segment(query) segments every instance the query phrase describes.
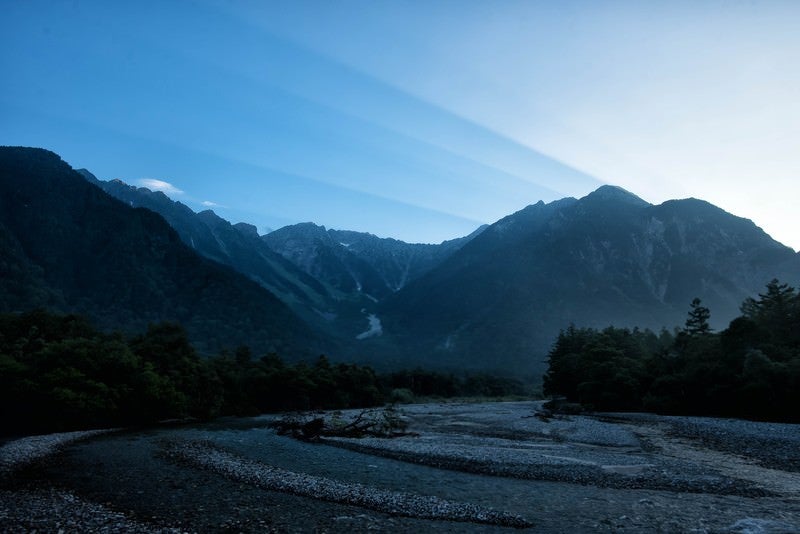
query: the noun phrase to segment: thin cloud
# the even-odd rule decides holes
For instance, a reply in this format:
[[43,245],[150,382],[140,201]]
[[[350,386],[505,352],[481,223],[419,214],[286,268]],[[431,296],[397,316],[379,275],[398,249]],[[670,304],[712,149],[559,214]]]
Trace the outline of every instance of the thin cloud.
[[176,187],[172,184],[168,182],[156,179],[148,178],[143,178],[136,181],[138,184],[151,190],[160,191],[166,194],[182,195],[184,191]]
[[225,205],[217,203],[212,201],[206,200],[200,202],[200,203],[203,207],[210,208],[216,208],[227,209],[230,207],[227,205]]

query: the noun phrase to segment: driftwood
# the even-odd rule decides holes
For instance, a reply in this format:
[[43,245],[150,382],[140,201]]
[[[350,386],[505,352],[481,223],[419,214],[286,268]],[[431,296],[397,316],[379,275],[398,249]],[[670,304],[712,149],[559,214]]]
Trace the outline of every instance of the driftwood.
[[409,435],[406,431],[407,425],[402,416],[392,405],[380,410],[371,409],[361,411],[349,420],[343,419],[339,411],[329,415],[292,414],[281,418],[270,425],[281,435],[288,435],[299,440],[315,442],[324,437],[347,437],[351,438],[372,437],[388,438]]

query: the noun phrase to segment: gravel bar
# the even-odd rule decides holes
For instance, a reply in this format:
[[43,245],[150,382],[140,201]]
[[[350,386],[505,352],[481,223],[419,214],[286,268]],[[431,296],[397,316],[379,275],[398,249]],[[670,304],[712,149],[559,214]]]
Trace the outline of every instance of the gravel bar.
[[717,474],[699,473],[684,466],[660,464],[599,465],[589,463],[563,462],[542,457],[526,461],[518,450],[517,458],[507,459],[495,449],[457,446],[441,441],[437,443],[429,436],[425,436],[429,440],[394,440],[334,438],[325,438],[322,443],[363,453],[437,468],[485,475],[596,486],[603,488],[664,490],[686,493],[704,493],[753,497],[767,496],[771,493],[746,482]]
[[114,432],[118,429],[102,429],[100,430],[80,431],[31,436],[11,441],[0,447],[0,481],[11,484],[11,488],[0,488],[0,528],[7,532],[38,532],[139,533],[181,533],[180,529],[150,525],[132,519],[101,504],[85,500],[69,491],[51,487],[19,487],[19,482],[14,482],[13,478],[17,472],[56,454],[71,444],[97,436]]
[[694,418],[671,418],[667,421],[672,425],[672,431],[675,435],[699,440],[705,446],[723,451],[746,456],[755,459],[762,465],[787,471],[800,472],[800,425],[794,424],[771,423],[726,419]]
[[175,528],[163,528],[139,522],[128,517],[124,514],[110,509],[103,505],[87,501],[70,492],[53,488],[9,491],[0,489],[0,527],[5,532],[46,532],[123,533],[153,533],[180,534],[182,530]]
[[219,449],[209,442],[195,441],[174,442],[167,450],[167,454],[174,459],[268,490],[279,491],[334,502],[359,506],[391,515],[433,520],[468,522],[517,528],[530,528],[533,524],[521,516],[484,508],[471,504],[448,501],[437,497],[388,491],[356,483],[346,483],[322,477],[295,472],[239,457]]
[[0,447],[0,476],[6,475],[56,453],[64,447],[81,440],[116,431],[116,429],[103,429],[99,430],[79,431],[25,437],[7,443]]
[[[771,491],[730,471],[723,472],[711,466],[647,451],[635,429],[606,413],[607,421],[588,416],[567,416],[545,419],[535,417],[535,411],[541,408],[541,402],[510,402],[489,404],[436,404],[403,406],[401,413],[413,435],[391,439],[326,437],[322,443],[358,452],[441,469],[518,479],[569,483],[616,489],[664,490],[677,492],[762,497],[773,495]],[[633,420],[625,419],[621,421],[654,424],[663,423],[665,419],[656,416],[640,421],[635,415]],[[341,413],[340,418],[352,418],[357,411]],[[787,427],[781,436],[791,432]]]

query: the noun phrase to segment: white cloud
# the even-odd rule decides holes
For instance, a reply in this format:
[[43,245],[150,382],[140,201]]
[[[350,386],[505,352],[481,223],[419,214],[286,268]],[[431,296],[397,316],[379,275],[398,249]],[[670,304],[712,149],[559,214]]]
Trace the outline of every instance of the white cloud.
[[200,202],[201,205],[208,208],[218,208],[227,209],[230,207],[227,205],[225,205],[217,203],[212,201],[206,200]]
[[160,191],[166,194],[182,195],[185,192],[168,182],[156,179],[148,178],[143,178],[136,181],[141,186],[156,191]]

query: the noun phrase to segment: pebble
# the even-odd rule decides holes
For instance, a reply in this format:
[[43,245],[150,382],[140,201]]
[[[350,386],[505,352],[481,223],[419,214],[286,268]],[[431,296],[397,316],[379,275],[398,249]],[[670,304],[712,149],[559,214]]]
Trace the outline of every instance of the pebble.
[[146,524],[136,521],[119,512],[110,509],[103,505],[86,501],[70,492],[52,488],[36,488],[38,489],[0,490],[0,526],[8,532],[74,532],[97,533],[149,533],[181,534],[181,530],[176,528],[162,527]]
[[[657,487],[671,492],[633,494],[630,508],[601,502],[597,511],[609,515],[596,528],[639,531],[687,531],[690,525],[699,531],[730,532],[797,532],[795,506],[786,501],[749,499],[760,495],[736,479],[720,477],[690,464],[663,462],[641,446],[633,435],[619,425],[580,416],[546,422],[528,416],[532,409],[531,403],[460,407],[456,406],[407,408],[415,424],[428,418],[435,423],[418,429],[419,437],[390,440],[337,440],[336,445],[437,467],[521,478],[537,478],[588,486],[628,488]],[[238,484],[360,507],[368,514],[341,513],[329,519],[337,531],[363,531],[374,527],[388,529],[392,522],[423,520],[460,521],[459,528],[484,529],[498,525],[516,527],[531,526],[525,517],[487,507],[494,506],[529,515],[504,503],[469,504],[469,497],[442,498],[390,490],[282,469],[228,452],[213,444],[174,434],[167,445],[173,460],[204,476],[216,473]],[[177,533],[183,531],[148,515],[127,515],[111,508],[104,498],[92,503],[69,491],[48,487],[30,487],[14,481],[13,474],[76,441],[109,431],[91,431],[28,437],[0,446],[0,530],[27,532],[154,532]],[[752,455],[766,465],[778,464],[791,470],[800,465],[800,426],[698,418],[669,418],[641,415],[670,426],[672,434],[729,452]],[[562,512],[532,507],[530,513],[539,528],[557,525],[565,509],[558,500],[549,504]],[[602,465],[642,465],[642,454],[657,464],[631,476],[603,472]],[[680,500],[690,503],[699,498],[705,499],[710,509],[685,512]],[[254,521],[246,525],[235,519],[228,526],[233,531],[257,528]],[[742,495],[748,499],[686,494],[706,491],[720,495]],[[744,503],[740,516],[729,510],[729,502]],[[582,524],[587,527],[599,518],[590,513]],[[709,530],[704,520],[717,517],[715,528]],[[446,428],[453,421],[466,421],[460,427]],[[580,496],[585,490],[568,490]],[[388,518],[367,509],[394,516]],[[171,517],[167,511],[158,517]]]
[[0,447],[0,476],[7,475],[14,471],[31,464],[55,453],[62,448],[72,443],[99,435],[113,432],[117,429],[102,429],[100,430],[78,431],[25,437],[7,443]]
[[252,484],[264,489],[279,491],[340,503],[355,505],[393,515],[424,519],[469,522],[520,528],[531,527],[531,523],[521,516],[484,508],[472,504],[449,501],[438,497],[383,490],[361,484],[343,482],[317,476],[294,472],[237,456],[216,448],[211,443],[196,441],[176,441],[168,449],[168,453],[175,458],[201,468],[210,470],[232,479]]
[[[156,527],[132,520],[124,514],[112,510],[100,504],[87,501],[70,492],[54,488],[16,488],[12,489],[0,489],[0,526],[22,532],[60,532],[117,533],[125,532],[138,533],[180,533],[181,529]],[[70,444],[96,436],[116,431],[115,429],[68,432],[25,437],[7,443],[0,447],[0,481],[10,482],[15,472],[51,456]]]

